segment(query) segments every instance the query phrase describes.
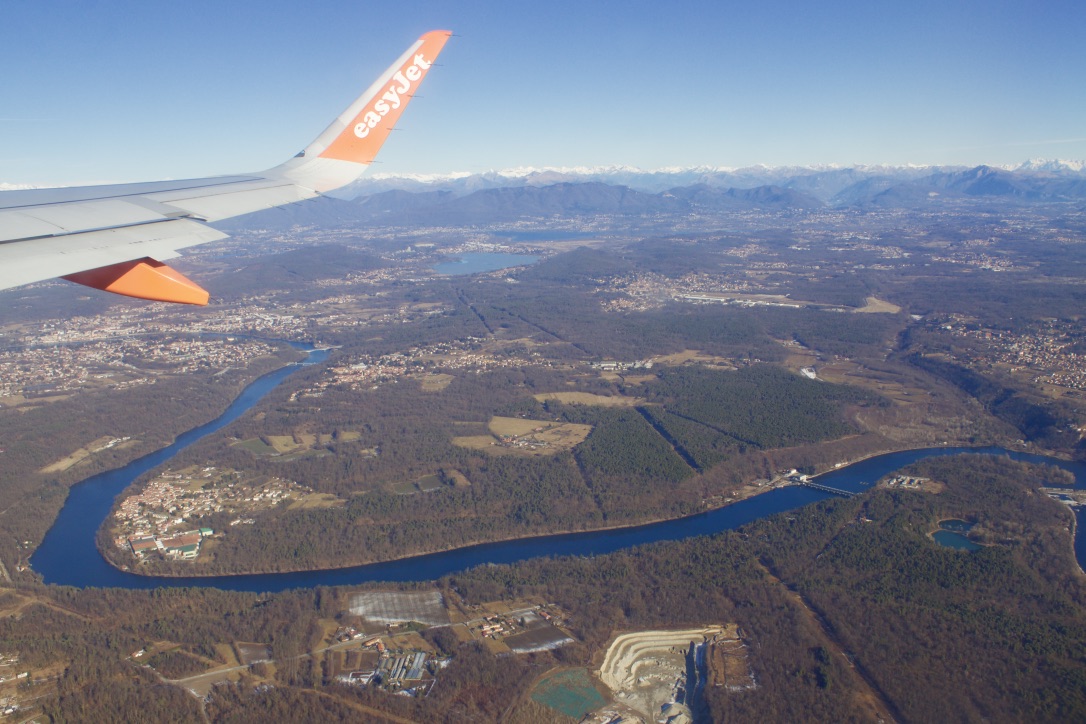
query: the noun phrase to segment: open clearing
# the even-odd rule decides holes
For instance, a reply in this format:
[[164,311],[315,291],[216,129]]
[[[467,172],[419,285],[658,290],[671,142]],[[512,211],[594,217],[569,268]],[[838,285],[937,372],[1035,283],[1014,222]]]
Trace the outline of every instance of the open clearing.
[[429,392],[438,392],[444,390],[451,382],[454,378],[451,374],[427,374],[420,378],[421,390]]
[[895,314],[901,311],[900,307],[886,301],[873,297],[867,297],[865,306],[854,310],[856,313],[886,313]]
[[233,443],[234,446],[242,448],[257,456],[273,456],[291,460],[303,456],[312,451],[336,443],[354,442],[361,439],[361,432],[346,430],[337,434],[327,433],[296,432],[290,435],[268,435],[261,438],[251,438]]
[[907,377],[890,369],[876,370],[847,359],[837,359],[830,363],[818,365],[817,369],[819,377],[828,382],[848,385],[872,391],[900,405],[913,405],[930,400],[931,393],[910,381]]
[[107,436],[103,436],[85,446],[78,449],[60,460],[40,469],[39,473],[55,473],[67,470],[84,461],[94,454],[107,449],[125,449],[139,442],[134,440],[114,438]]
[[235,648],[237,655],[237,659],[244,665],[250,665],[264,661],[271,661],[272,653],[270,645],[260,643],[244,642],[235,642]]
[[473,436],[459,436],[452,439],[453,444],[464,448],[476,450],[485,450],[497,444],[495,438],[490,435],[477,435]]
[[487,425],[492,435],[481,435],[453,437],[452,444],[470,449],[485,451],[492,454],[544,455],[551,455],[561,451],[571,449],[585,440],[592,429],[591,425],[558,422],[507,417],[493,417]]
[[727,358],[706,354],[698,350],[687,349],[673,354],[652,357],[652,361],[656,364],[662,364],[670,366],[678,366],[686,364],[694,364],[731,369],[736,369],[735,364]]
[[[438,473],[426,475],[412,481],[393,483],[388,487],[395,493],[405,495],[414,494],[420,492],[431,492],[451,486],[455,488],[471,488],[471,482],[463,473],[457,470],[443,467]],[[494,438],[487,436],[478,436],[486,441],[483,445],[488,446],[494,442]]]
[[444,472],[445,476],[451,481],[454,487],[459,488],[464,488],[472,486],[470,480],[462,473],[456,470],[446,469]]
[[342,505],[345,501],[331,494],[323,493],[311,493],[301,497],[294,501],[288,506],[288,510],[310,509],[327,508]]
[[545,403],[551,399],[566,404],[575,404],[612,407],[619,407],[623,406],[630,407],[645,403],[642,398],[628,397],[619,395],[607,396],[583,392],[550,392],[537,394],[533,396],[537,401]]

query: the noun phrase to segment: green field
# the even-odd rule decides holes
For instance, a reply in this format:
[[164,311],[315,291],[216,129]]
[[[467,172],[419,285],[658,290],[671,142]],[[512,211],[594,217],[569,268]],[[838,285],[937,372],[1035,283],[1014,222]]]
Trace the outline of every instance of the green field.
[[253,438],[236,444],[236,446],[246,450],[255,455],[261,456],[277,454],[274,448],[266,444],[258,438]]
[[419,490],[423,492],[429,492],[440,489],[445,486],[439,475],[429,475],[422,478],[415,483]]

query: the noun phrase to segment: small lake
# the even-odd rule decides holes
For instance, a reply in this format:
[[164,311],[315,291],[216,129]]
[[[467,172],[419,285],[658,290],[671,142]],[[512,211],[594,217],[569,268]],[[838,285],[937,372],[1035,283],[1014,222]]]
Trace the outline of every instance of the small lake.
[[508,268],[533,264],[540,258],[536,256],[510,253],[473,252],[464,254],[456,261],[445,262],[434,266],[433,270],[440,274],[447,275],[468,275],[482,272],[495,271]]
[[937,544],[947,548],[969,551],[979,550],[981,546],[968,539],[966,535],[975,525],[962,520],[952,519],[939,522],[940,529],[931,535]]

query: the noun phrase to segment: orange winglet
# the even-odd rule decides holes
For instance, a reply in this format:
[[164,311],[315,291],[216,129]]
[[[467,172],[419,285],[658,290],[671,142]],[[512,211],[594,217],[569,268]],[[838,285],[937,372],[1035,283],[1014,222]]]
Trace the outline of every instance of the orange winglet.
[[97,268],[64,276],[61,278],[90,287],[126,296],[149,300],[200,305],[207,305],[209,298],[209,293],[177,271],[162,263],[150,258],[144,258]]
[[421,36],[419,46],[390,78],[358,113],[339,136],[321,153],[321,157],[367,164],[371,163],[400,116],[452,33],[448,31],[432,31]]

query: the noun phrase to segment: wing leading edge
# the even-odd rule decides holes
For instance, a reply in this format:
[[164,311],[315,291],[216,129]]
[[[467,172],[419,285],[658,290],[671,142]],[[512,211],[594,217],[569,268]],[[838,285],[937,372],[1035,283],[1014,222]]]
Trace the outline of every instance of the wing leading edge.
[[380,77],[295,158],[261,173],[171,182],[0,192],[0,290],[59,276],[92,287],[137,298],[206,305],[208,293],[160,260],[178,257],[180,249],[227,237],[206,223],[314,197],[352,182],[369,166],[452,33],[436,30],[422,35]]

